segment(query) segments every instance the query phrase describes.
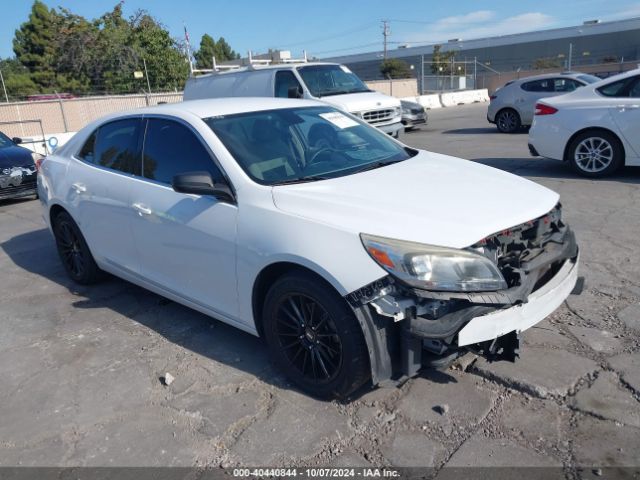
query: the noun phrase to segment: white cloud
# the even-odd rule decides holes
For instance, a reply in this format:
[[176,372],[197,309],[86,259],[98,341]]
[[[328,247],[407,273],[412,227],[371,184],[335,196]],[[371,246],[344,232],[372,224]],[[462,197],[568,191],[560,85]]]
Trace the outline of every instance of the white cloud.
[[496,13],[492,11],[482,10],[462,15],[442,18],[421,32],[415,32],[406,36],[407,43],[432,43],[445,41],[454,38],[460,38],[467,40],[493,36],[505,35],[530,31],[546,28],[554,25],[555,20],[552,16],[538,12],[529,12],[501,19],[496,19]]
[[623,10],[609,14],[600,16],[596,16],[593,18],[598,18],[604,21],[617,20],[640,16],[640,3],[635,3],[637,4],[632,4]]

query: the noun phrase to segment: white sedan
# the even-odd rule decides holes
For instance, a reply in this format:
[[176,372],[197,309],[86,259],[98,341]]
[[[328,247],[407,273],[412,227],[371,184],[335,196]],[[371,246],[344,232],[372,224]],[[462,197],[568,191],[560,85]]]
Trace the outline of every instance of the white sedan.
[[640,165],[640,68],[586,86],[566,95],[542,100],[536,105],[534,120],[529,133],[529,148],[532,155],[541,156],[568,162],[576,172],[589,177],[600,177],[613,173],[624,165]]
[[62,263],[72,280],[84,284],[96,282],[104,270],[255,335],[264,336],[273,359],[295,384],[317,397],[344,397],[370,380],[374,384],[415,373],[424,365],[442,364],[471,349],[490,358],[514,360],[517,355],[517,334],[543,319],[562,303],[577,282],[578,250],[574,235],[562,219],[558,194],[535,183],[476,163],[408,148],[361,120],[316,101],[256,98],[230,98],[186,102],[113,115],[89,125],[42,163],[37,182],[46,220],[53,234]]

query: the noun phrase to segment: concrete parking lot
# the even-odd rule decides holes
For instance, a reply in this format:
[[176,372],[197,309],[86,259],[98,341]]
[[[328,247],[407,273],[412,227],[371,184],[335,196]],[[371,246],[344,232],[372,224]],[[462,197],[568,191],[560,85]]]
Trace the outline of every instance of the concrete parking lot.
[[[556,466],[559,478],[593,477],[605,466],[640,466],[640,168],[628,169],[612,178],[594,181],[578,177],[561,163],[528,156],[526,134],[502,135],[485,121],[486,104],[430,111],[429,125],[403,137],[407,144],[476,161],[524,176],[560,192],[565,216],[578,235],[586,286],[581,296],[573,296],[548,319],[526,333],[519,362],[490,364],[468,355],[450,370],[427,372],[400,387],[364,391],[351,402],[320,402],[296,391],[270,366],[265,346],[254,337],[115,278],[93,287],[80,287],[68,281],[41,217],[39,201],[0,202],[0,279],[0,466],[264,466],[268,465],[377,466],[381,465],[435,467],[434,475],[444,466]],[[166,371],[176,377],[169,387],[159,381]]]

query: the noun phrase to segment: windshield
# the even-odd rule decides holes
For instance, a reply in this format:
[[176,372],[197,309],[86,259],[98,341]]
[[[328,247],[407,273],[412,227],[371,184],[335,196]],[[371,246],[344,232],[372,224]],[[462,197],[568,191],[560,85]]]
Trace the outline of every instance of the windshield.
[[596,76],[586,74],[582,74],[575,77],[579,80],[581,80],[589,84],[597,82],[601,80],[602,79]]
[[341,65],[314,65],[310,66],[299,67],[298,71],[307,87],[313,96],[319,97],[342,94],[368,92],[370,91],[362,81],[346,67]]
[[211,117],[204,120],[247,174],[256,182],[265,185],[273,185],[311,181],[339,177],[405,160],[418,153],[395,142],[386,134],[349,115],[332,108],[323,106],[280,109]]
[[14,146],[14,144],[12,140],[0,131],[0,148],[4,148]]

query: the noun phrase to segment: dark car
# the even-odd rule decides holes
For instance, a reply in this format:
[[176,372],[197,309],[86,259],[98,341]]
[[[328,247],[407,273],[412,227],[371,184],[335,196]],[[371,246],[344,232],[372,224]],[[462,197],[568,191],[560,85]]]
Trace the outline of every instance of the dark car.
[[37,169],[35,161],[36,154],[29,150],[17,144],[22,141],[18,138],[11,139],[0,131],[0,200],[12,198],[19,198],[33,195],[37,195]]
[[418,125],[423,125],[427,123],[427,114],[425,108],[421,105],[417,103],[404,100],[401,100],[402,116],[401,122],[405,127],[405,131],[411,130]]

